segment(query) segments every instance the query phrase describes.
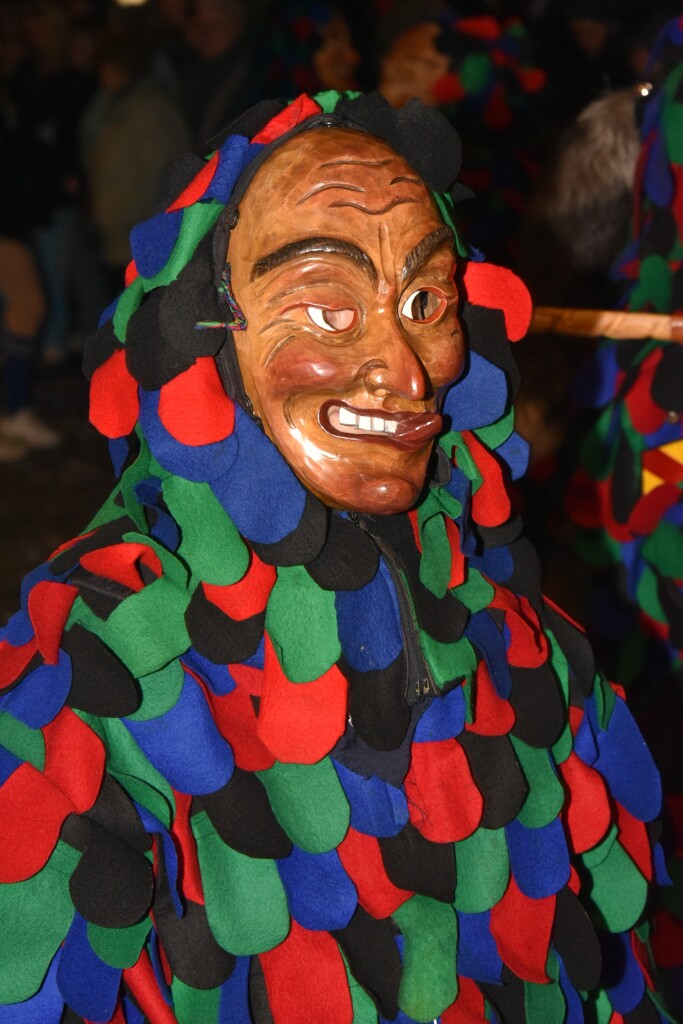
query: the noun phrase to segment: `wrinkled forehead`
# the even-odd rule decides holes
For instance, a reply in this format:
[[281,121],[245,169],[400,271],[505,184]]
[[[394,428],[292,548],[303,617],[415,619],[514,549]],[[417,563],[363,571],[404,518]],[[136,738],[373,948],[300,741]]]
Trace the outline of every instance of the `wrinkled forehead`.
[[291,138],[274,152],[258,171],[241,201],[239,224],[230,246],[232,258],[235,243],[258,242],[259,249],[280,240],[284,231],[300,232],[312,220],[336,221],[341,226],[362,214],[377,216],[403,205],[413,213],[426,212],[438,217],[431,194],[422,180],[405,160],[380,139],[355,130],[335,127],[315,129]]

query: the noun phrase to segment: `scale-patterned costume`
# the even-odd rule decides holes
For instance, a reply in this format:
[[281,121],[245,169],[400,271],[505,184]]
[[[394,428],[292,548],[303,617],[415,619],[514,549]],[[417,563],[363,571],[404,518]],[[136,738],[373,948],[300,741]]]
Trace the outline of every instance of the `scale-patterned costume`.
[[379,1021],[642,1024],[662,1020],[650,975],[645,910],[650,881],[662,866],[654,822],[660,810],[659,776],[623,699],[597,671],[581,631],[540,596],[536,559],[510,506],[505,480],[524,471],[525,445],[514,433],[510,394],[516,378],[507,340],[524,334],[529,298],[512,273],[471,261],[463,278],[470,349],[466,370],[448,393],[430,482],[415,510],[383,518],[332,512],[306,492],[254,419],[224,391],[214,355],[243,321],[222,268],[237,180],[267,146],[326,119],[380,135],[419,169],[448,223],[459,160],[457,139],[439,116],[412,104],[397,115],[378,98],[325,93],[250,111],[202,167],[163,212],[134,231],[128,284],[87,351],[93,421],[110,439],[121,482],[86,530],[25,579],[21,610],[10,621],[0,644],[0,880],[0,1022],[78,1021],[179,1024],[375,1024]]

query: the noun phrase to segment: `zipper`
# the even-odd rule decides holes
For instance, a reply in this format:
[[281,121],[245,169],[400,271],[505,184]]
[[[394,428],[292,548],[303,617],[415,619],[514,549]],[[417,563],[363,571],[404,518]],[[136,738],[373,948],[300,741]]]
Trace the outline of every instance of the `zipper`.
[[406,679],[405,700],[408,705],[412,706],[434,695],[438,692],[421,646],[412,605],[405,582],[398,568],[398,560],[394,552],[371,531],[364,516],[356,511],[348,511],[350,522],[370,535],[379,549],[394,585],[398,601],[400,618],[406,656]]

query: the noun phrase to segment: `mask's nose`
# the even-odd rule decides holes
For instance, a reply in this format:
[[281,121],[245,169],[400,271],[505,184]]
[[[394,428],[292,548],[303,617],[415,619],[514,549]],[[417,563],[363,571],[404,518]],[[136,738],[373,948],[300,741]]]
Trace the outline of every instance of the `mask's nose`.
[[367,391],[379,397],[394,396],[419,401],[430,397],[432,390],[430,378],[422,362],[402,333],[399,326],[395,325],[393,329],[384,330],[381,344],[378,347],[378,355],[364,364],[360,371]]

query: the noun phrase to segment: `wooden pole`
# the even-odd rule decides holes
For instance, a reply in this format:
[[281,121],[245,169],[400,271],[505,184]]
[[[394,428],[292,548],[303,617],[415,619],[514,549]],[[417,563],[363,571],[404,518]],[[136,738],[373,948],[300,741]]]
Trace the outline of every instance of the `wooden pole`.
[[650,339],[683,343],[683,316],[674,316],[645,312],[635,312],[608,310],[567,308],[539,306],[534,308],[528,334],[551,333],[590,337],[606,337],[617,340],[634,339]]

